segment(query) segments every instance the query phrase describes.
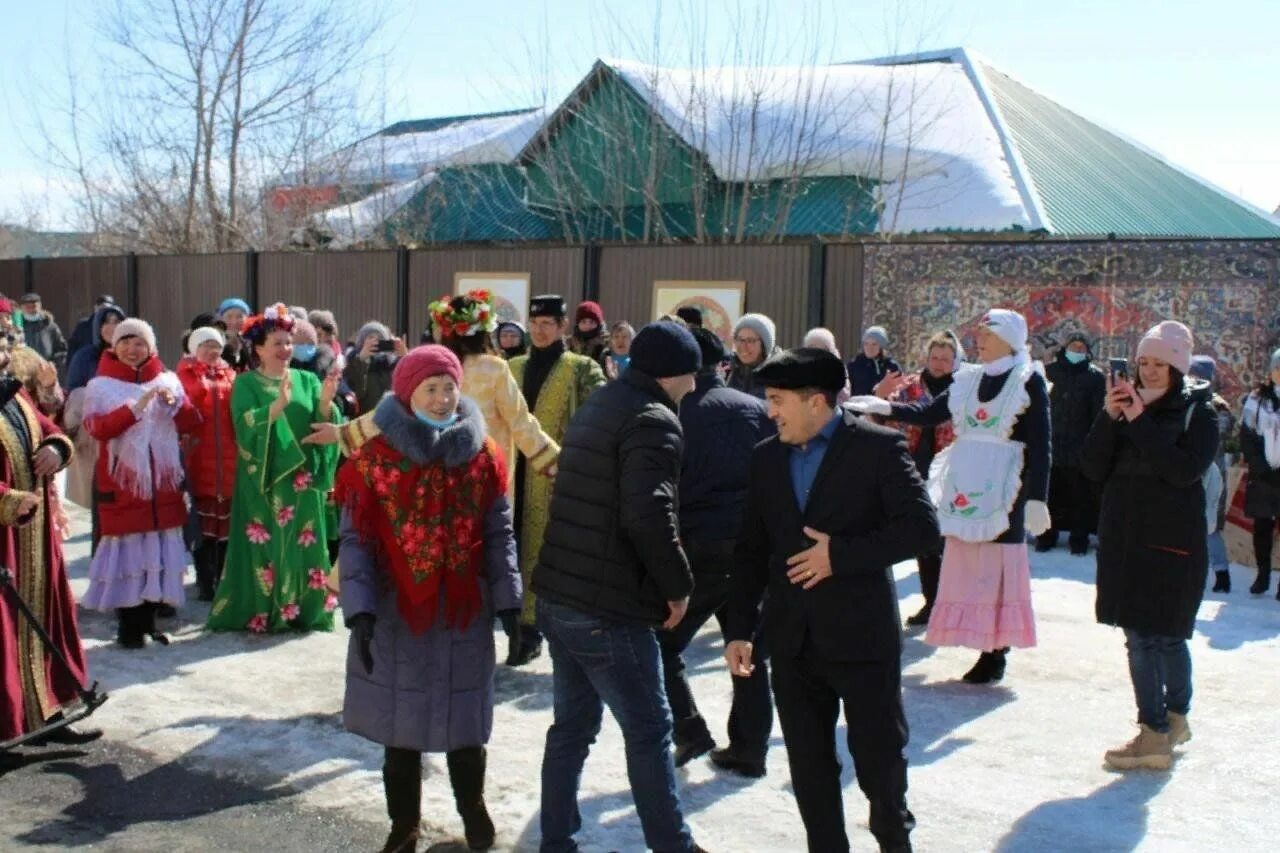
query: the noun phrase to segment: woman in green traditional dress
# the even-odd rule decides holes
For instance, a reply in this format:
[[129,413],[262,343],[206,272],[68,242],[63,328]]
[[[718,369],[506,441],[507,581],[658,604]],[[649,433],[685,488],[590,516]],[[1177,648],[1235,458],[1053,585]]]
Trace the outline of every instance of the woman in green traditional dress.
[[300,445],[299,439],[310,434],[310,424],[341,419],[333,402],[340,376],[333,370],[323,382],[312,373],[291,368],[293,319],[284,305],[275,305],[247,321],[240,333],[250,348],[254,368],[235,379],[230,403],[239,456],[232,510],[230,542],[223,573],[207,625],[211,630],[246,630],[258,633],[332,628],[337,599],[325,586],[330,567],[327,550],[331,514],[328,502],[338,459],[337,447]]

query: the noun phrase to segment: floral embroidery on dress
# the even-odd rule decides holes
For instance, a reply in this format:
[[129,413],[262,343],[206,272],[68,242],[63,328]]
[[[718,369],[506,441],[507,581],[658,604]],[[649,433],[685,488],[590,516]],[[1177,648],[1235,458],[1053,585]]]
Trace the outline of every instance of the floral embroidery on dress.
[[300,470],[293,478],[292,484],[295,492],[302,492],[310,487],[313,479],[312,474],[306,470]]
[[338,597],[334,592],[329,592],[326,596],[324,604],[324,610],[327,612],[331,612],[337,609],[338,603]]
[[311,568],[308,573],[308,585],[310,589],[317,590],[326,588],[327,574],[323,569],[317,568]]
[[283,621],[291,622],[297,619],[300,613],[300,606],[295,602],[290,602],[280,607],[280,614]]
[[246,625],[247,630],[256,633],[265,633],[267,629],[268,617],[268,613],[258,613],[251,618]]
[[260,545],[268,543],[271,539],[271,535],[267,528],[260,519],[255,518],[246,525],[246,536],[249,541],[254,544]]
[[259,584],[265,595],[270,596],[274,588],[275,573],[273,564],[269,562],[257,571]]
[[278,527],[285,527],[292,521],[296,513],[295,506],[283,506],[278,509],[276,515],[276,522]]
[[314,531],[314,526],[312,522],[308,522],[300,533],[297,539],[297,544],[302,547],[308,547],[314,545],[318,541]]

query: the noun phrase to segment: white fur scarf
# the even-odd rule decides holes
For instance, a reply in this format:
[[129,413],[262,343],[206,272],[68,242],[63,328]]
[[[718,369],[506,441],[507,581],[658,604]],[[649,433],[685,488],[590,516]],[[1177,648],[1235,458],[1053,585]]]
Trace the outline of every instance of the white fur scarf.
[[1264,446],[1264,455],[1269,466],[1273,469],[1280,469],[1280,412],[1277,412],[1270,400],[1264,400],[1256,392],[1246,399],[1243,409],[1242,421],[1262,437]]
[[[117,485],[137,498],[150,499],[156,489],[177,490],[183,482],[184,474],[178,434],[172,415],[174,410],[167,407],[158,397],[153,399],[139,420],[121,435],[107,442],[109,469]],[[174,373],[166,371],[147,383],[138,384],[107,377],[98,377],[91,380],[85,390],[84,419],[105,415],[123,406],[133,407],[147,391],[165,389],[174,395],[176,407],[186,398],[183,387]]]

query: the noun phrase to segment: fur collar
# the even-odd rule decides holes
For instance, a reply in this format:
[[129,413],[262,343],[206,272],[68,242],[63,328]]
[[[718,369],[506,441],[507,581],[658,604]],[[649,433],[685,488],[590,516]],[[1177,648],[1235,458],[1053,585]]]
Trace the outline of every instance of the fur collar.
[[460,396],[458,408],[459,418],[456,423],[441,431],[421,421],[392,394],[386,394],[375,409],[373,421],[389,444],[417,464],[424,465],[439,459],[447,467],[456,467],[470,462],[481,450],[487,434],[486,424],[476,404],[466,396]]

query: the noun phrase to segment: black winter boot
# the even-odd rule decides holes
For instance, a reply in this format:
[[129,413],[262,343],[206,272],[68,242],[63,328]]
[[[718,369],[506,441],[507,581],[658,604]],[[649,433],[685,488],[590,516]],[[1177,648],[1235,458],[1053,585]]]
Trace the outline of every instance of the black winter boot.
[[1004,677],[1006,666],[1006,655],[1009,650],[1007,647],[990,652],[982,652],[977,662],[963,677],[964,682],[974,684],[987,684],[1000,681]]
[[1229,570],[1215,570],[1215,582],[1212,591],[1214,592],[1229,593],[1231,590],[1231,582]]
[[142,606],[143,632],[153,641],[162,645],[170,645],[170,640],[167,635],[159,631],[156,622],[157,616],[166,605],[160,602],[145,602]]
[[486,751],[482,745],[454,750],[447,753],[447,765],[458,811],[463,821],[466,842],[470,850],[487,850],[493,847],[495,839],[495,828],[487,810],[484,799],[484,787],[486,767]]
[[1250,589],[1250,593],[1257,595],[1265,594],[1268,590],[1270,585],[1271,569],[1269,568],[1264,569],[1260,568],[1256,578]]
[[193,555],[195,565],[198,594],[198,601],[209,602],[214,599],[215,581],[213,567],[216,556],[217,545],[208,539],[204,539]]
[[386,747],[382,774],[388,814],[393,824],[381,853],[412,853],[416,848],[420,833],[421,781],[421,754],[412,750]]
[[709,731],[704,719],[699,714],[687,719],[675,721],[673,728],[673,740],[675,744],[674,763],[676,767],[681,767],[716,748],[716,744]]
[[522,624],[518,632],[509,639],[509,650],[506,665],[513,667],[523,666],[542,655],[542,638],[539,632],[533,626]]
[[145,638],[143,609],[149,605],[144,604],[137,606],[117,609],[118,624],[117,643],[125,649],[142,649],[145,645]]

